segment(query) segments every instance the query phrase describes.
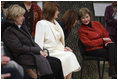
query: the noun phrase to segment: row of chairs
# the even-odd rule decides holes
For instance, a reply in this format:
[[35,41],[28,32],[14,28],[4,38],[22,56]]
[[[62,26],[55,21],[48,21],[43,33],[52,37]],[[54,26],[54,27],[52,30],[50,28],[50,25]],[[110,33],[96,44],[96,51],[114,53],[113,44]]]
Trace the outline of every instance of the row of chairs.
[[[103,79],[105,64],[105,62],[107,59],[99,57],[88,56],[84,54],[86,54],[85,47],[79,39],[78,41],[78,46],[83,59],[82,62],[81,68],[80,79],[82,79],[84,67],[84,64],[85,66],[84,62],[89,60],[93,60],[97,61],[97,64],[99,76],[100,79]],[[39,75],[38,70],[35,57],[33,54],[21,54],[23,55],[19,55],[19,57],[22,56],[27,55],[28,56],[32,56],[32,57],[34,60],[34,65],[29,65],[19,64],[23,66],[23,68],[36,69],[36,73],[39,79],[40,77],[40,73]],[[7,47],[4,43],[3,47],[4,46],[5,53],[8,53],[6,55],[10,57],[12,59],[16,61],[17,61],[17,58],[16,60],[10,52],[10,49],[9,51]],[[103,61],[102,72],[101,74],[100,64],[100,61]],[[49,55],[49,53],[47,49],[43,49],[47,51],[48,55]]]

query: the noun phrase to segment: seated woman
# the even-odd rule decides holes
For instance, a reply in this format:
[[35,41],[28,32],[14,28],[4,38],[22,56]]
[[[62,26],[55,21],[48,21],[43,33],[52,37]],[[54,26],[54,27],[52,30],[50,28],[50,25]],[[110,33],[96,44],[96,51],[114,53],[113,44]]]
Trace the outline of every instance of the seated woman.
[[78,34],[80,39],[86,48],[86,55],[91,56],[101,57],[106,58],[109,60],[109,64],[110,66],[109,71],[109,75],[113,77],[116,77],[117,75],[117,52],[116,48],[117,50],[116,46],[117,47],[115,43],[111,41],[111,40],[108,33],[100,23],[96,21],[91,21],[91,11],[90,13],[89,9],[85,8],[81,8],[79,11],[79,18],[82,24],[80,26],[78,30]]
[[[13,5],[11,6],[7,9],[5,13],[6,15],[6,20],[2,26],[6,28],[3,33],[3,37],[2,38],[4,39],[2,39],[8,48],[11,52],[14,57],[18,59],[18,63],[28,65],[34,65],[34,62],[32,57],[27,55],[21,56],[23,57],[18,58],[18,56],[23,54],[25,53],[29,54],[33,54],[35,56],[37,65],[41,78],[52,78],[54,77],[49,77],[52,76],[52,70],[54,74],[53,76],[55,77],[53,78],[59,78],[57,79],[64,78],[63,75],[61,64],[60,60],[56,58],[52,57],[45,57],[48,55],[44,52],[42,52],[42,49],[35,43],[31,37],[30,33],[28,31],[27,27],[23,24],[24,18],[24,16],[23,16],[25,12],[25,10],[21,7],[17,5]],[[36,74],[34,73],[32,69],[26,69],[26,72],[33,78],[37,78]],[[47,70],[50,72],[50,76],[45,75],[44,76],[45,71],[44,69],[49,69]],[[44,67],[41,65],[45,64],[43,71],[40,66]],[[42,57],[44,62],[41,63],[42,59],[41,61]]]
[[66,40],[68,36],[71,31],[72,27],[74,27],[77,23],[78,19],[78,15],[77,12],[71,9],[70,9],[66,11],[63,16],[61,20],[60,22],[59,20],[59,23],[63,30],[64,31],[65,39]]
[[64,77],[69,79],[70,77],[71,79],[72,72],[77,71],[81,70],[80,69],[80,66],[76,58],[76,57],[72,51],[69,47],[65,47],[64,36],[64,35],[63,31],[61,27],[55,19],[58,18],[59,11],[58,10],[59,7],[58,4],[57,4],[53,2],[46,2],[44,5],[42,15],[43,20],[42,20],[38,22],[37,22],[36,26],[35,39],[36,43],[39,44],[39,45],[42,49],[45,48],[49,50],[50,54],[50,56],[56,57],[60,59],[62,63],[62,67],[64,75]]

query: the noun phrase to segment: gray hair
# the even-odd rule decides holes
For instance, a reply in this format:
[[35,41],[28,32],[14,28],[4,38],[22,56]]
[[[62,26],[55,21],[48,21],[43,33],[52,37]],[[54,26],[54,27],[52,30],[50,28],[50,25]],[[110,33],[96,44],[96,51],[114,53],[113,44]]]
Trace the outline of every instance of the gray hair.
[[5,10],[4,11],[5,18],[9,20],[15,21],[17,17],[21,16],[25,14],[25,9],[18,5],[12,5]]

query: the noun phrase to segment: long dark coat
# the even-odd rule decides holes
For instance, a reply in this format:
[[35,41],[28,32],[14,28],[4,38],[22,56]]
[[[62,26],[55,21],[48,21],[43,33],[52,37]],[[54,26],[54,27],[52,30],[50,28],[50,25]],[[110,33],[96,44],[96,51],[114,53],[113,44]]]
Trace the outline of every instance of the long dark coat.
[[106,29],[110,35],[117,35],[117,20],[113,19],[112,15],[114,11],[113,12],[113,8],[111,4],[110,6],[107,6],[105,11],[105,15],[104,18],[106,22]]
[[31,57],[32,56],[23,56],[18,59],[18,56],[25,53],[30,54],[28,53],[35,54],[36,56],[37,62],[38,64],[38,56],[41,56],[40,53],[41,48],[35,43],[31,37],[29,32],[28,31],[26,26],[24,25],[21,26],[21,28],[18,28],[18,27],[14,22],[10,21],[5,21],[2,25],[2,27],[6,28],[3,30],[2,37],[3,42],[4,42],[11,52],[15,59],[16,58],[18,62],[19,63],[23,64],[27,65],[25,64],[29,65],[33,65],[34,62],[33,61]]

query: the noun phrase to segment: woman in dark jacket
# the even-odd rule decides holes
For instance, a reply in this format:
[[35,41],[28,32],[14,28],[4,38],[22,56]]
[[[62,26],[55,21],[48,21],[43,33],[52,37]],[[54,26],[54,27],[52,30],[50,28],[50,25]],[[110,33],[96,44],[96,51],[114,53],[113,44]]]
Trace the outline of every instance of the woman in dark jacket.
[[[47,58],[47,54],[44,52],[42,52],[41,48],[34,42],[29,32],[28,31],[26,26],[24,24],[23,26],[24,16],[25,10],[21,7],[17,5],[13,5],[11,6],[10,6],[6,12],[6,20],[2,26],[6,28],[3,32],[3,34],[2,38],[7,47],[12,53],[13,57],[16,58],[18,63],[28,65],[34,65],[34,61],[33,61],[32,57],[27,55],[19,57],[19,55],[26,54],[32,54],[34,55],[36,59],[37,67],[39,68],[39,72],[43,79],[44,78],[53,78],[53,77],[49,77],[44,75],[42,75],[43,70],[40,69],[41,64],[39,63],[41,62],[40,57],[46,57],[44,58],[48,60],[43,63],[47,66],[43,66],[48,68],[45,69],[48,69],[51,73],[51,68],[53,72],[54,76],[55,79],[56,78],[64,78],[63,75],[60,61],[56,58],[50,57],[48,56]],[[36,74],[30,69],[26,69],[26,73],[27,71],[29,75],[33,78],[37,78]]]
[[117,1],[113,1],[112,4],[112,5],[107,6],[105,11],[104,18],[104,19],[106,23],[106,29],[108,32],[110,36],[111,40],[117,44]]
[[28,27],[28,31],[29,31],[32,37],[34,37],[35,33],[36,24],[40,19],[41,21],[41,13],[42,13],[40,8],[36,3],[35,5],[34,1],[24,1],[23,4],[19,5],[22,7],[26,10],[25,14],[24,14],[26,26]]

